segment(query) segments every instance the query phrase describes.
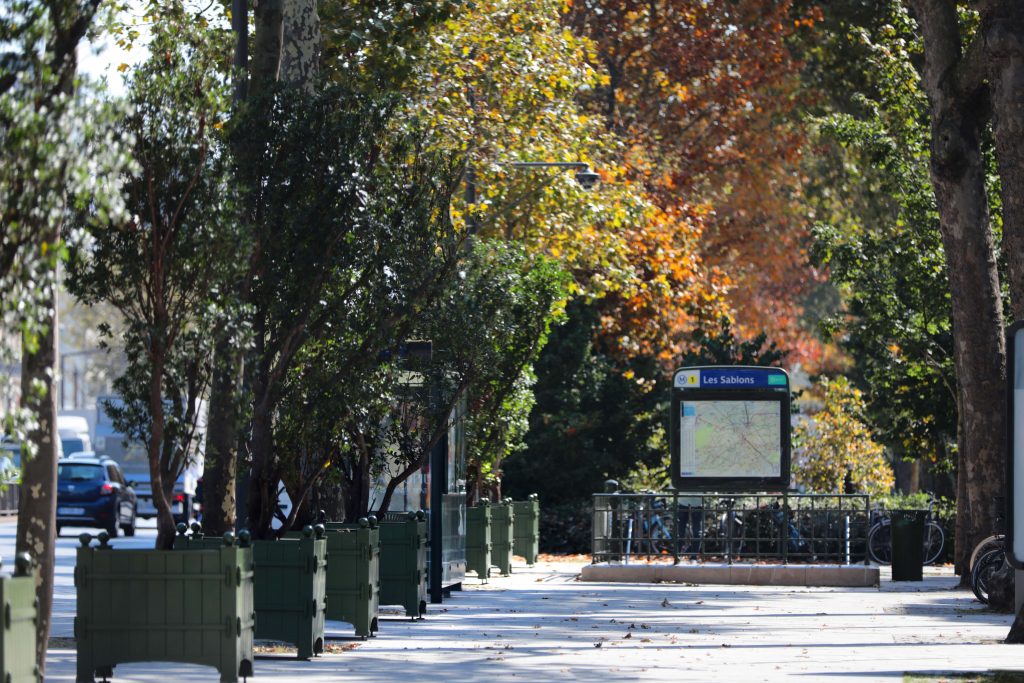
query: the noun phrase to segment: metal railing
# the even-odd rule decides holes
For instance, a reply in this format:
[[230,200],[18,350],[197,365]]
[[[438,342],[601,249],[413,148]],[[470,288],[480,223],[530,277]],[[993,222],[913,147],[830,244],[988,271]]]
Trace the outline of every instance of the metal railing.
[[776,494],[693,494],[668,492],[664,493],[607,493],[594,495],[592,558],[593,563],[661,560],[711,562],[760,562],[844,564],[866,563],[870,505],[868,495]]

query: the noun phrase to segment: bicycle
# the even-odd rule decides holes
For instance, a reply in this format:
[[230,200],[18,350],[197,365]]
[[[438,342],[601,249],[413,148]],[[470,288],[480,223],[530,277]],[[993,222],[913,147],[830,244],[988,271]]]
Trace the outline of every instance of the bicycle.
[[977,544],[972,552],[969,562],[969,571],[973,572],[973,570],[979,558],[991,550],[1000,549],[1004,549],[1005,545],[1005,534],[993,534]]
[[757,557],[765,556],[804,559],[816,559],[811,544],[802,533],[796,522],[800,515],[778,501],[774,501],[746,513],[744,521],[746,535],[742,538],[738,552]]
[[[882,511],[879,518],[870,529],[867,538],[867,549],[872,560],[881,565],[890,565],[892,558],[891,519],[889,515]],[[932,519],[932,513],[934,501],[929,501],[923,539],[923,564],[928,565],[936,563],[942,555],[944,550],[944,533],[941,526]]]
[[805,556],[815,560],[814,554],[810,544],[793,521],[789,509],[784,509],[777,501],[772,504],[773,518],[777,529],[785,526],[787,549],[789,554],[797,556]]
[[726,560],[731,561],[739,558],[742,551],[745,531],[742,513],[738,514],[735,510],[737,499],[733,498],[726,498],[719,501],[717,513],[713,519],[716,529],[707,537],[716,541],[717,550]]
[[679,555],[687,555],[692,559],[705,558],[718,555],[724,559],[736,559],[742,546],[743,534],[743,516],[734,512],[735,498],[716,499],[702,496],[697,500],[692,500],[687,504],[680,504],[676,511],[676,526],[679,542]]
[[650,554],[660,555],[671,552],[672,536],[663,519],[661,514],[666,508],[666,503],[664,499],[658,498],[651,503],[651,516],[642,515],[642,530],[643,536],[649,546]]
[[1002,567],[1005,561],[1005,534],[994,534],[980,541],[972,551],[969,563],[969,573],[971,588],[978,600],[984,604],[989,604],[988,586],[992,575]]
[[972,590],[977,598],[984,604],[989,604],[989,584],[993,575],[1002,568],[1005,562],[1005,548],[999,547],[990,549],[979,556],[971,571],[970,580]]

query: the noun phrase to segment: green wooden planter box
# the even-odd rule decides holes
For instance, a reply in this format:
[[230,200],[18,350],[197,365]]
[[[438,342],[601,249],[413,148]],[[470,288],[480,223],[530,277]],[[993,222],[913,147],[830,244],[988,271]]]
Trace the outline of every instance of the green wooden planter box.
[[507,500],[502,503],[491,506],[491,564],[497,567],[503,576],[509,576],[511,572],[513,549],[513,523],[514,513],[511,500]]
[[[287,642],[296,645],[298,658],[305,660],[323,652],[326,603],[326,564],[327,544],[322,527],[308,527],[301,532],[280,540],[260,540],[252,542],[254,570],[254,598],[257,617],[255,638]],[[190,536],[184,536],[184,525],[180,523],[174,549],[196,549],[214,546],[222,541],[215,537],[205,537],[197,533]]]
[[43,679],[39,674],[35,663],[37,610],[34,578],[31,560],[26,552],[16,556],[14,575],[0,577],[0,612],[3,616],[0,628],[0,681],[7,683],[41,683]]
[[491,562],[491,506],[484,500],[481,505],[466,509],[466,549],[467,571],[475,571],[480,579],[485,582],[489,577]]
[[94,675],[110,678],[117,663],[163,661],[199,664],[218,668],[221,682],[235,682],[241,677],[252,676],[255,617],[253,585],[253,551],[242,538],[237,544],[228,533],[220,548],[173,552],[154,550],[115,550],[108,545],[107,533],[100,533],[100,547],[90,547],[91,535],[81,534],[75,571],[78,612],[73,626],[77,643],[77,683],[94,683]]
[[536,494],[531,494],[528,501],[513,502],[514,514],[514,536],[513,551],[515,555],[523,557],[528,565],[532,565],[536,563],[539,552],[539,502]]
[[378,629],[378,614],[380,590],[380,531],[375,519],[361,518],[358,524],[326,522],[328,563],[326,582],[327,608],[327,619],[342,621],[352,624],[357,636],[365,638],[374,634]]
[[426,611],[427,584],[426,577],[426,555],[427,526],[425,514],[421,511],[389,515],[379,524],[380,536],[380,605],[402,605],[410,618],[422,618]]

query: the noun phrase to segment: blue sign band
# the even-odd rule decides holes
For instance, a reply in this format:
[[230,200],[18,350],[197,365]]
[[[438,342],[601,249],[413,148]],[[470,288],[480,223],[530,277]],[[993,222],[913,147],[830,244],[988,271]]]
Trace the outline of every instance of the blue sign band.
[[700,388],[740,389],[745,388],[774,388],[783,389],[787,387],[788,382],[784,373],[769,369],[706,369],[700,371]]

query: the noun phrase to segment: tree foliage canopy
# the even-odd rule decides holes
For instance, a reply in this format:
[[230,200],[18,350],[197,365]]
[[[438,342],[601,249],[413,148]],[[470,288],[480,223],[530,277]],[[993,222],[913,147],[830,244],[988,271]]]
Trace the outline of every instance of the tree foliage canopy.
[[230,96],[225,59],[229,35],[198,19],[181,4],[173,1],[153,10],[148,59],[133,70],[127,81],[129,111],[119,126],[120,136],[132,142],[133,165],[122,175],[127,218],[93,226],[89,243],[75,249],[68,271],[68,288],[86,304],[109,303],[125,321],[122,339],[113,340],[109,324],[100,330],[127,355],[127,371],[113,383],[123,401],[108,407],[116,428],[126,439],[144,444],[148,452],[154,501],[160,516],[158,544],[169,548],[174,534],[169,495],[202,439],[203,401],[208,396],[213,340],[209,330],[234,313],[231,302],[238,299],[229,289],[241,270],[236,257],[245,242],[237,227],[229,153],[221,132],[226,120]]
[[862,393],[842,377],[831,380],[824,380],[818,386],[823,398],[823,408],[797,423],[793,436],[793,471],[796,484],[811,493],[867,493],[874,496],[890,494],[894,483],[893,470],[885,455],[884,447],[875,441],[864,420],[865,408]]
[[[121,215],[123,208],[119,192],[119,170],[126,162],[125,147],[112,126],[117,114],[116,108],[99,100],[94,88],[82,82],[76,71],[76,49],[95,17],[97,2],[80,4],[69,0],[17,0],[0,7],[0,317],[1,332],[0,359],[6,366],[16,362],[20,343],[26,351],[32,351],[49,316],[58,262],[65,257],[67,244],[77,244],[84,237],[81,230],[62,231],[74,212],[87,208],[99,224]],[[23,437],[27,416],[16,409],[4,414],[5,428]],[[10,400],[10,382],[0,383],[4,399]]]

